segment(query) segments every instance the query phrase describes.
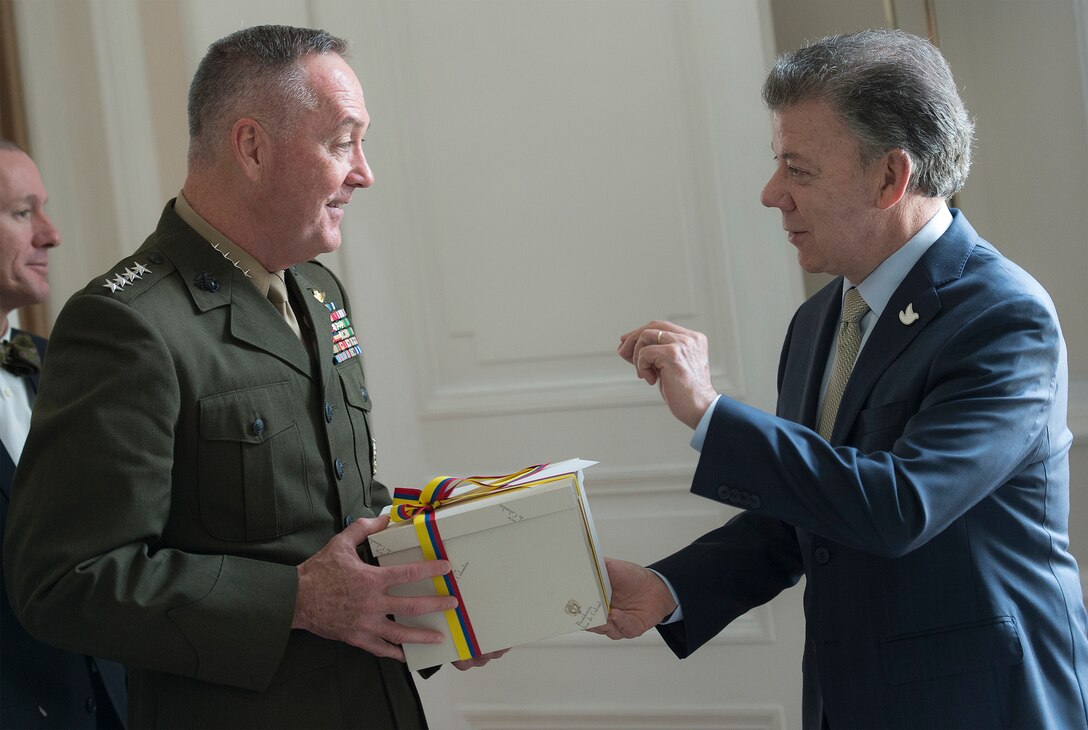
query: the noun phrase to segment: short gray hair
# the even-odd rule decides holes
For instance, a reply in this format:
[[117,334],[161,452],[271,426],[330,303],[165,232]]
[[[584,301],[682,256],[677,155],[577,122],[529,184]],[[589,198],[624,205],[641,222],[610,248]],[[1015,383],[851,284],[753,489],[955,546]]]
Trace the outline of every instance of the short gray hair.
[[190,140],[189,161],[209,161],[214,157],[217,141],[224,139],[231,125],[239,118],[250,116],[267,125],[271,134],[283,136],[292,130],[305,110],[315,108],[316,98],[299,63],[305,57],[312,54],[335,53],[346,59],[350,48],[347,42],[322,30],[274,25],[262,25],[239,30],[213,43],[201,61],[191,83],[188,100],[188,116]]
[[938,49],[927,40],[899,30],[876,29],[826,37],[778,59],[763,86],[763,99],[772,112],[807,100],[820,100],[829,104],[858,139],[862,165],[867,165],[889,150],[899,148],[908,154],[914,164],[908,189],[932,197],[950,198],[964,186],[969,172],[974,125],[960,97],[948,64]]

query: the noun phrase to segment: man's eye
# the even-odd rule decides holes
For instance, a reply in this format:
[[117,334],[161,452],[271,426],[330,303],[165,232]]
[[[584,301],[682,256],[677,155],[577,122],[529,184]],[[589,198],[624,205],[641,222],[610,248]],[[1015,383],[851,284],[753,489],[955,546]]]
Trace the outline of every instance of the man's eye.
[[18,219],[25,219],[30,217],[32,213],[31,209],[27,208],[25,209],[19,209],[14,212],[14,217]]
[[792,166],[787,166],[787,169],[790,175],[796,177],[803,176],[807,174],[805,170]]

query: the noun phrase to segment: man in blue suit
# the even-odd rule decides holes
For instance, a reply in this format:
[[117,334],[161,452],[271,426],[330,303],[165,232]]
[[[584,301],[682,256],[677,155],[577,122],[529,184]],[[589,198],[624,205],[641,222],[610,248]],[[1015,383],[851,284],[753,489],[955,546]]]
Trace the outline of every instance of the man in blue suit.
[[670,323],[654,321],[621,337],[619,352],[649,384],[658,384],[671,413],[696,430],[692,445],[702,450],[692,492],[744,510],[729,522],[647,569],[621,560],[609,563],[615,607],[601,632],[615,639],[636,636],[655,626],[678,657],[686,657],[745,612],[805,578],[804,728],[1071,728],[1088,726],[1088,627],[1076,562],[1068,551],[1069,492],[1066,351],[1053,303],[1041,286],[976,233],[962,213],[945,205],[968,175],[972,126],[944,58],[925,40],[898,31],[868,31],[824,39],[778,60],[763,88],[772,114],[776,170],[761,195],[764,206],[777,208],[803,268],[838,275],[834,281],[802,305],[789,326],[781,356],[776,417],[717,394],[710,383],[705,336]]
[[[35,163],[16,144],[0,138],[0,545],[5,531],[14,472],[29,429],[31,409],[38,385],[38,373],[47,343],[43,339],[10,327],[8,317],[16,308],[44,301],[50,292],[46,277],[49,250],[59,244],[60,237],[44,210],[46,192]],[[0,570],[0,728],[123,728],[126,711],[125,671],[121,665],[56,649],[31,637],[14,616]]]

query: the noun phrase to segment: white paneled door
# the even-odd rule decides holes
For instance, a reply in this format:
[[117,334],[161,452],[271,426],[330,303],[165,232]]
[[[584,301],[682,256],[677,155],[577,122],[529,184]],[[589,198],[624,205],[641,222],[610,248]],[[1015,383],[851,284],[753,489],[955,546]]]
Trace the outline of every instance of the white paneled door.
[[[585,476],[605,552],[644,563],[666,554],[729,518],[730,510],[687,494],[696,459],[686,428],[673,421],[659,399],[614,353],[620,334],[652,318],[666,318],[710,334],[717,388],[762,407],[772,407],[779,340],[800,294],[796,266],[773,217],[758,206],[758,192],[770,168],[769,123],[757,93],[766,68],[763,20],[757,2],[415,1],[384,4],[315,2],[316,20],[351,38],[373,125],[364,145],[378,182],[356,196],[347,214],[341,264],[363,332],[379,442],[380,477],[390,484],[418,484],[437,474],[494,474],[537,462],[581,457],[600,461]],[[586,633],[521,647],[483,669],[462,673],[447,669],[418,685],[435,728],[785,728],[799,725],[802,626],[799,591],[744,617],[692,658],[679,663],[655,634],[624,644]]]

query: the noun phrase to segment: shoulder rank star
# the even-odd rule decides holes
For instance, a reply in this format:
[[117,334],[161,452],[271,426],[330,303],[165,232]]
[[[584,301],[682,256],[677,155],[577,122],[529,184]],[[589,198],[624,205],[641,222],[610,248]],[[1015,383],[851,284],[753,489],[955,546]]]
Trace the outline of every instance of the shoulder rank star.
[[311,289],[311,292],[315,299],[320,303],[324,303],[326,296],[325,292],[314,289]]
[[105,282],[102,286],[110,289],[111,293],[119,290],[139,279],[146,273],[151,273],[150,269],[135,261],[134,260],[133,267],[128,267],[122,272],[118,273],[112,278],[106,278]]

